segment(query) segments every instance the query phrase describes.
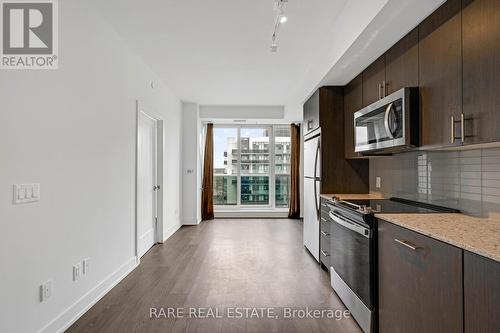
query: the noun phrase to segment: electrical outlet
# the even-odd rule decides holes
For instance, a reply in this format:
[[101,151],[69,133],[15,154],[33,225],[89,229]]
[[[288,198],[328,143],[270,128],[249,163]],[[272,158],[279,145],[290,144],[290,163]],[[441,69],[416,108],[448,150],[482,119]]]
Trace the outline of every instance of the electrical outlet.
[[48,282],[43,283],[40,287],[40,302],[44,302],[49,298],[51,297],[52,293],[52,287],[53,281],[51,280],[46,281]]
[[90,258],[85,258],[87,259],[84,259],[82,263],[83,269],[83,275],[85,275],[89,273],[90,269]]
[[381,188],[381,177],[376,177],[376,188]]
[[79,263],[73,266],[73,281],[78,281],[82,273],[82,265],[83,264]]

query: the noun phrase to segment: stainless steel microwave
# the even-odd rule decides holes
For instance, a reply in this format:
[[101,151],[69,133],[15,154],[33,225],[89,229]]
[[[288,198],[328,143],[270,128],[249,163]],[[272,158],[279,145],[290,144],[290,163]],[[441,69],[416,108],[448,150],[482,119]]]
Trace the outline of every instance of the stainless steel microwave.
[[419,97],[418,88],[403,88],[362,109],[354,114],[354,140],[355,152],[359,152],[366,155],[373,154],[388,154],[408,150],[419,145],[420,120],[419,111]]

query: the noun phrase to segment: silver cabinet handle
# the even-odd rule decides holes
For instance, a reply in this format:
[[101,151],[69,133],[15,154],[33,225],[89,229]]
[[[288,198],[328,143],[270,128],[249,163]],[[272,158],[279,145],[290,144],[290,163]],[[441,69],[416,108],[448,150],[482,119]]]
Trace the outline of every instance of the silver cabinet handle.
[[396,239],[394,239],[394,241],[414,251],[416,251],[419,247],[415,245],[408,241]]
[[321,249],[321,254],[322,252],[323,256],[328,257],[331,255],[326,252],[322,250]]
[[461,120],[460,118],[461,126],[461,142],[464,143],[465,141],[465,119],[463,111],[461,114]]
[[325,236],[329,236],[330,234],[324,231],[321,231],[321,234]]
[[450,120],[451,128],[451,133],[450,140],[452,144],[455,142],[455,120],[454,116],[451,116]]

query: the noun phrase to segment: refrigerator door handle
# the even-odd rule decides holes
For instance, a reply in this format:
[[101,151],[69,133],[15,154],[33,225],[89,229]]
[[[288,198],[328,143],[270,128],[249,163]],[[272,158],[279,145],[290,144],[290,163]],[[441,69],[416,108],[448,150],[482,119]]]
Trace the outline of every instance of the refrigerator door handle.
[[318,160],[320,149],[320,140],[318,139],[316,151],[314,169],[314,190],[315,202],[317,219],[319,220],[320,211],[320,207],[318,201],[317,179],[317,168]]

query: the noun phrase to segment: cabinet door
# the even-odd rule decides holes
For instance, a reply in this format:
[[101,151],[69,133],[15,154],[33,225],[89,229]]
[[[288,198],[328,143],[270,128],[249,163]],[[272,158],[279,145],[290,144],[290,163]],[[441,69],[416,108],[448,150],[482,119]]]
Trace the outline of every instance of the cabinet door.
[[466,134],[465,143],[493,142],[500,140],[500,95],[499,91],[500,83],[500,0],[464,0],[462,18],[463,24],[463,110],[465,118]]
[[362,72],[362,99],[363,107],[369,105],[383,97],[384,89],[383,84],[385,80],[385,57],[381,56]]
[[459,124],[451,125],[451,116],[459,121],[462,110],[462,81],[461,10],[461,0],[448,0],[419,25],[419,83],[421,98],[422,126],[422,144],[430,146],[443,146],[447,145],[460,144],[460,140],[454,140],[453,144],[451,139],[453,127],[458,137],[460,130]]
[[500,263],[464,250],[464,323],[466,333],[477,333],[500,332]]
[[378,253],[379,269],[379,331],[389,333],[398,332],[402,333],[463,332],[462,279],[462,250],[406,229],[384,221],[379,221],[379,249]]
[[360,154],[355,152],[354,141],[354,113],[362,108],[362,75],[360,74],[355,78],[345,87],[344,94],[344,110],[345,114],[344,118],[345,124],[345,149],[344,147],[345,157],[348,159],[362,158],[363,156]]
[[385,59],[386,89],[388,95],[405,87],[417,87],[419,82],[418,81],[418,28],[416,28],[408,34],[386,52]]
[[303,133],[306,134],[310,132],[319,127],[319,113],[320,109],[319,90],[318,90],[304,103],[304,116],[303,129]]

